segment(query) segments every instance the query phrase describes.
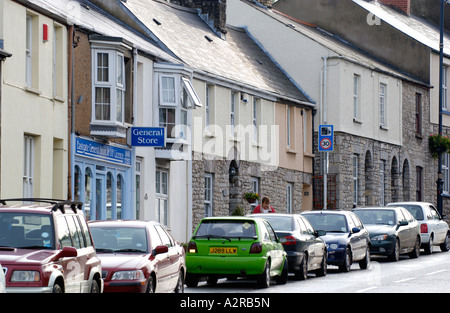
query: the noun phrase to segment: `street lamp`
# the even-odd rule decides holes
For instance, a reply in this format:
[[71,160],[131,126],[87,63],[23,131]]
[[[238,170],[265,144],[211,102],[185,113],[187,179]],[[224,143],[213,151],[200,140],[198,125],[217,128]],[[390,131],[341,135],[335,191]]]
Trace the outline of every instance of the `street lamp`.
[[[447,0],[440,0],[440,43],[439,47],[440,51],[439,74],[439,82],[440,86],[439,91],[439,135],[442,135],[442,122],[443,100],[443,51],[444,29],[444,4],[449,2]],[[442,196],[443,190],[442,160],[443,155],[440,152],[439,159],[438,173],[437,188],[437,205],[439,213],[443,216],[443,200]]]

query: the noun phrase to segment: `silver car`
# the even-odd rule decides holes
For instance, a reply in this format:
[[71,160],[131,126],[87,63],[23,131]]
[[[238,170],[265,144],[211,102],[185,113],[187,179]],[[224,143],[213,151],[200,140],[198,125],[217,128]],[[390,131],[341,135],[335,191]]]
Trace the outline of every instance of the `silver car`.
[[401,206],[407,209],[418,221],[420,225],[420,230],[422,242],[421,246],[425,251],[426,254],[430,254],[433,250],[433,246],[438,245],[440,246],[441,251],[445,252],[450,250],[450,237],[449,226],[440,215],[435,207],[431,203],[423,202],[397,202],[388,204],[388,206]]
[[6,283],[4,271],[1,264],[0,265],[0,293],[6,293]]

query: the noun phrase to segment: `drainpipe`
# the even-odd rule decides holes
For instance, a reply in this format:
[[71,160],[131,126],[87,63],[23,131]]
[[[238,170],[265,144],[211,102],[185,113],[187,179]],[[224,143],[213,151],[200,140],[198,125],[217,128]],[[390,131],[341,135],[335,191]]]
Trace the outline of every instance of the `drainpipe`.
[[74,151],[73,146],[75,123],[75,116],[74,93],[74,44],[75,30],[73,24],[69,28],[69,40],[71,40],[71,44],[69,46],[68,71],[68,78],[69,80],[68,85],[70,97],[69,101],[70,105],[71,113],[69,137],[68,149],[69,149],[68,157],[69,159],[68,182],[68,199],[73,201],[74,197],[74,179],[73,175],[74,163]]

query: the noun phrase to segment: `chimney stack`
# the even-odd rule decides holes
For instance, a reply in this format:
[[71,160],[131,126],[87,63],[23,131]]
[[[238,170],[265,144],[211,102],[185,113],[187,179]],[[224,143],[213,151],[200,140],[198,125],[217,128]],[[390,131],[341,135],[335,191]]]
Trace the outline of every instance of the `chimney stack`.
[[411,0],[378,0],[378,2],[393,8],[404,13],[409,16],[411,12]]

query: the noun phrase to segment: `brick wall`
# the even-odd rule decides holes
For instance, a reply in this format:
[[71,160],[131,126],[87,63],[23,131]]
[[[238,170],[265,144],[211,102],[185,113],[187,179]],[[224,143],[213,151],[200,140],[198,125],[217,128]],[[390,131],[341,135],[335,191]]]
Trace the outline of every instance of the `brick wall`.
[[411,4],[411,0],[378,0],[379,2],[391,7],[392,7],[405,13],[408,15],[410,15]]

